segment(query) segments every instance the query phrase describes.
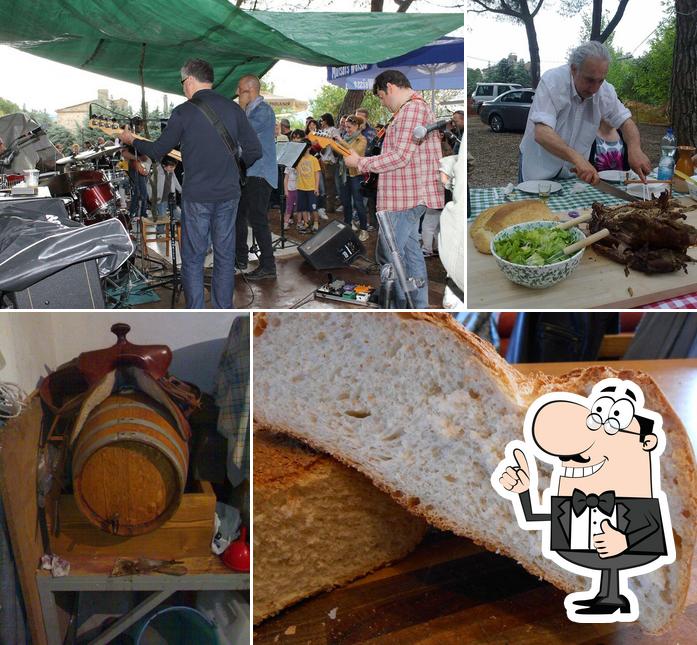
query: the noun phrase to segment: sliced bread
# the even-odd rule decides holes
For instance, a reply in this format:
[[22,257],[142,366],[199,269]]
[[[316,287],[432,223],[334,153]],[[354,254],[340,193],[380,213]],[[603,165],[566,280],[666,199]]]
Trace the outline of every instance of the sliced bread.
[[[684,606],[697,527],[695,520],[696,491],[694,455],[685,428],[652,378],[644,373],[614,370],[603,366],[590,367],[556,378],[539,374],[528,378],[506,363],[489,344],[464,330],[445,314],[414,313],[386,314],[312,313],[313,345],[296,342],[307,334],[308,316],[302,313],[256,314],[254,334],[254,418],[271,429],[294,436],[360,470],[405,507],[440,528],[466,536],[492,550],[511,556],[530,571],[568,592],[588,589],[588,579],[568,573],[541,556],[541,532],[520,530],[511,503],[494,493],[489,477],[503,457],[507,442],[521,438],[525,411],[535,398],[548,391],[569,391],[587,395],[596,381],[614,376],[635,381],[644,391],[647,407],[662,414],[667,445],[661,460],[662,489],[668,497],[676,549],[676,562],[629,581],[640,605],[640,624],[650,632],[663,632]],[[550,469],[545,463],[538,463],[540,492],[548,486]]]
[[360,473],[287,437],[256,431],[254,435],[253,567],[255,624],[299,600],[348,582],[407,555],[422,539],[428,524],[406,511]]

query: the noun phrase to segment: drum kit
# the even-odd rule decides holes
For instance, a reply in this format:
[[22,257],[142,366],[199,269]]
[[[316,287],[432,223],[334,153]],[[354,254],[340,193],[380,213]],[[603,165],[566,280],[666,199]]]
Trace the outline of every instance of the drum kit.
[[[127,230],[129,230],[129,220],[125,210],[118,209],[118,189],[129,182],[126,171],[117,168],[111,158],[123,146],[113,145],[85,151],[73,156],[64,157],[56,161],[56,166],[63,168],[62,172],[42,181],[49,189],[52,196],[62,198],[71,218],[86,225],[94,224],[115,217],[122,221]],[[109,161],[110,167],[103,169],[95,167],[96,162],[106,157]]]

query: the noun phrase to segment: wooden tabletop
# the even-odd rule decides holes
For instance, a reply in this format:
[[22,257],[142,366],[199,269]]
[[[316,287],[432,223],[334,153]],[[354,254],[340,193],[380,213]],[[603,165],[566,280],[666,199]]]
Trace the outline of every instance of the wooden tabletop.
[[[384,568],[349,585],[302,602],[263,623],[254,630],[254,645],[297,643],[316,645],[368,642],[377,645],[399,644],[440,645],[477,643],[534,645],[540,643],[586,644],[693,643],[697,632],[697,564],[693,569],[686,607],[669,633],[650,638],[633,623],[603,624],[578,624],[567,620],[563,604],[565,593],[531,575],[511,559],[486,551],[469,540],[433,529],[410,556],[392,566]],[[697,359],[651,361],[617,361],[606,363],[616,368],[641,369],[654,377],[683,421],[696,448],[697,394]],[[522,372],[542,371],[551,374],[561,374],[593,363],[518,364]]]
[[[632,308],[697,291],[697,267],[689,264],[688,272],[678,271],[670,273],[649,275],[633,270],[627,276],[623,266],[595,252],[592,247],[585,250],[581,263],[566,280],[545,289],[532,289],[518,285],[507,279],[497,265],[494,256],[477,251],[468,233],[467,238],[467,299],[469,308],[502,309],[617,308]],[[697,227],[697,212],[694,201],[688,198],[680,198],[688,210],[687,222]],[[557,213],[563,220],[567,214]]]

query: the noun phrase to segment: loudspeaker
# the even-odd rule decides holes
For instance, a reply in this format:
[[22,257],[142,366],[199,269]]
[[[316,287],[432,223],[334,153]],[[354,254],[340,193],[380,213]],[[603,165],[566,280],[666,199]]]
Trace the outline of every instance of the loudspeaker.
[[350,263],[357,255],[364,253],[364,247],[355,234],[350,226],[338,221],[332,221],[319,231],[311,238],[298,247],[298,250],[303,257],[314,269],[319,270],[338,268]]
[[95,260],[88,260],[67,267],[47,277],[24,290],[13,294],[16,308],[24,309],[101,309],[105,307],[103,293]]

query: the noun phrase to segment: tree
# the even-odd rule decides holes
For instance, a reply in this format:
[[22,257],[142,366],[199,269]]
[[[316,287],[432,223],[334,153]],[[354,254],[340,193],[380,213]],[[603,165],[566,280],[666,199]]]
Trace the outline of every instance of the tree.
[[534,20],[543,5],[544,0],[470,0],[468,11],[476,14],[491,13],[523,24],[526,30],[530,55],[530,62],[531,66],[530,73],[532,81],[531,85],[536,88],[540,79],[540,60],[539,47]]
[[676,21],[671,90],[671,107],[670,112],[674,130],[679,143],[693,145],[697,142],[697,111],[695,107],[697,103],[697,21],[694,17],[697,13],[697,0],[675,0]]
[[6,99],[0,98],[0,116],[15,113],[20,111],[20,107],[16,104]]
[[526,87],[530,86],[531,82],[530,74],[522,61],[516,61],[509,58],[505,58],[500,60],[497,64],[484,71],[483,76],[483,81],[494,82],[501,82],[518,83]]
[[[337,117],[343,114],[348,114],[350,113],[341,111],[347,90],[333,85],[326,84],[321,87],[319,94],[315,98],[310,101],[310,113],[316,117],[327,112]],[[367,109],[369,113],[369,121],[373,124],[385,121],[389,116],[389,111],[383,107],[378,98],[371,93],[365,93],[357,107],[363,107]]]
[[467,68],[466,86],[466,90],[467,96],[470,96],[474,91],[478,82],[482,81],[483,77],[482,70],[478,68]]
[[591,2],[592,4],[592,9],[590,21],[590,28],[587,40],[592,40],[604,43],[610,38],[623,16],[629,0],[619,0],[619,2],[614,15],[608,19],[609,14],[606,14],[603,10],[603,0],[563,0],[559,11],[564,15],[576,15],[580,12]]

